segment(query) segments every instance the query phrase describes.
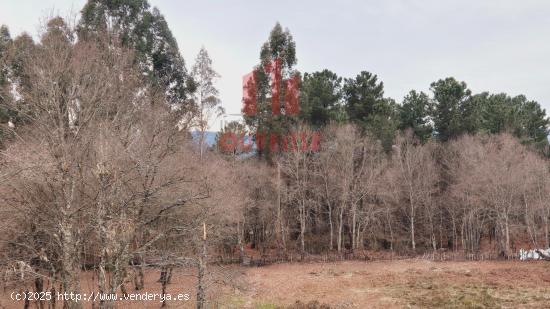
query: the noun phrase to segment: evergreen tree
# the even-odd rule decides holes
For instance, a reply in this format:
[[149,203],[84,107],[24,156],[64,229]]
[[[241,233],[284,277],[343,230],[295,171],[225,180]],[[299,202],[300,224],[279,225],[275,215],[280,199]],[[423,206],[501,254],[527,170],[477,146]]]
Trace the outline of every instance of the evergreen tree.
[[[1,26],[0,29],[0,131],[2,130],[2,124],[7,124],[9,120],[14,124],[21,123],[23,120],[13,108],[14,103],[21,106],[25,106],[26,98],[26,94],[32,86],[25,64],[28,63],[29,58],[35,50],[35,44],[31,36],[26,33],[23,33],[12,40],[7,26]],[[5,133],[0,132],[0,143],[2,142],[2,133],[5,137]]]
[[542,147],[548,144],[547,139],[550,122],[546,115],[546,113],[537,102],[528,100],[524,95],[519,95],[515,97],[511,97],[505,93],[491,94],[484,92],[479,94],[474,95],[471,99],[477,107],[477,112],[479,120],[479,131],[495,134],[506,132],[510,133],[519,138],[526,143],[532,143]]
[[[254,87],[251,88],[251,97],[248,99],[255,102],[255,111],[254,115],[245,113],[245,123],[253,130],[256,137],[256,143],[261,143],[267,145],[276,145],[280,146],[281,141],[280,137],[288,133],[292,126],[296,124],[297,117],[288,114],[285,110],[285,92],[284,81],[298,75],[294,68],[297,62],[296,55],[296,45],[293,38],[288,29],[283,30],[282,26],[277,22],[271,31],[268,41],[263,44],[260,53],[260,64],[254,69]],[[260,147],[258,154],[270,159],[271,155],[270,147]],[[273,79],[272,70],[280,70],[277,78],[278,80]],[[273,108],[274,100],[280,108],[277,110]],[[245,101],[245,110],[249,105],[254,103]],[[273,93],[273,87],[278,88],[277,93]],[[278,97],[273,98],[274,94]],[[269,140],[273,138],[278,140]]]
[[7,56],[8,54],[8,50],[12,42],[8,27],[3,24],[0,28],[0,123],[5,123],[7,120],[7,111],[2,106],[5,101],[9,100],[10,95],[9,88],[9,72]]
[[384,98],[384,88],[383,83],[378,81],[378,77],[367,71],[363,71],[353,79],[346,79],[343,91],[348,119],[361,127],[364,133],[371,134],[381,142],[387,152],[390,150],[397,129],[399,125],[399,115],[397,105],[393,99],[388,98]]
[[97,35],[102,35],[109,31],[119,37],[123,45],[135,49],[137,62],[142,71],[147,77],[152,85],[156,86],[165,93],[168,103],[186,109],[190,107],[187,100],[195,88],[192,80],[188,75],[183,57],[180,53],[177,43],[170,30],[163,16],[156,7],[151,9],[147,0],[89,0],[82,10],[82,18],[79,25],[79,37],[87,38]]
[[[7,58],[7,63],[9,67],[9,77],[12,87],[16,93],[16,97],[12,99],[19,101],[18,102],[24,106],[26,99],[26,95],[32,86],[31,80],[28,74],[28,68],[26,67],[37,47],[31,36],[27,33],[23,33],[15,38],[12,42],[11,47],[8,51]],[[17,122],[21,120],[16,117]]]
[[368,117],[367,126],[367,133],[369,133],[379,140],[384,150],[387,152],[391,151],[396,135],[396,133],[399,127],[399,107],[393,98],[384,98],[384,100],[380,101],[375,104],[373,113]]
[[9,79],[8,55],[8,51],[10,47],[12,42],[8,27],[3,24],[0,28],[0,146],[2,145],[5,133],[1,127],[9,121],[9,114],[7,108],[5,107],[11,98],[10,89],[11,85]]
[[305,73],[301,84],[300,99],[300,118],[308,124],[314,127],[319,127],[324,126],[331,121],[336,121],[341,122],[346,118],[341,105],[342,91],[342,78],[327,69],[322,71],[311,73]]
[[402,130],[406,130],[407,128],[411,128],[415,136],[419,138],[420,141],[424,143],[432,136],[433,130],[433,125],[432,127],[430,116],[433,112],[433,103],[429,96],[423,92],[416,92],[415,90],[411,90],[405,97],[402,104],[399,109],[400,117],[400,121],[399,128]]
[[[475,120],[470,118],[476,114],[473,108],[473,102],[470,101],[471,93],[465,82],[459,82],[450,76],[449,78],[441,79],[431,84],[431,89],[434,95],[435,104],[436,103],[433,116],[436,134],[440,140],[445,141],[458,136],[465,132],[473,130],[471,123]],[[468,119],[468,123],[464,122]]]
[[520,125],[518,126],[519,136],[525,138],[525,141],[529,143],[534,143],[540,147],[548,145],[548,138],[550,121],[546,116],[546,111],[535,101],[528,101],[524,95],[518,95],[511,100],[518,105],[519,113]]
[[378,77],[367,71],[363,71],[353,79],[346,79],[345,84],[343,89],[346,109],[349,120],[356,123],[362,128],[366,128],[368,123],[368,118],[374,114],[377,105],[384,101],[384,87],[383,83],[378,81]]
[[512,99],[504,93],[496,94],[491,94],[487,92],[484,92],[473,96],[471,100],[476,101],[480,108],[480,131],[495,134],[506,132],[514,133],[518,119],[517,120],[518,114],[517,106],[512,105]]

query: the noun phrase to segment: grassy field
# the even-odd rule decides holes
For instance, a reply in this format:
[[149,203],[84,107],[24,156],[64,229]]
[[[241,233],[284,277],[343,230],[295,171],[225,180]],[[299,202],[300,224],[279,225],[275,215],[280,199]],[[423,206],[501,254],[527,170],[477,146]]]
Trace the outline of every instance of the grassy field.
[[550,302],[550,262],[487,261],[483,262],[433,262],[422,260],[402,260],[398,261],[360,262],[347,262],[319,264],[284,264],[246,270],[246,278],[250,289],[245,295],[247,305],[268,303],[280,305],[288,305],[298,300],[305,302],[316,300],[329,305],[333,308],[519,308],[546,308]]
[[[209,296],[216,301],[212,308],[255,308],[262,309],[285,308],[299,301],[306,303],[317,301],[333,308],[546,308],[550,302],[550,262],[491,261],[475,262],[434,262],[423,260],[412,259],[406,260],[369,262],[349,261],[333,263],[311,263],[279,264],[253,268],[233,267],[215,270],[219,277],[214,279],[229,278],[230,285],[221,286],[212,283]],[[194,279],[191,273],[179,269],[174,275],[172,282],[169,286],[167,293],[189,293],[193,299],[183,302],[168,302],[167,308],[194,308]],[[147,273],[146,282],[146,291],[152,293],[160,293],[160,285],[158,281],[158,271],[152,270]],[[160,308],[160,302],[146,301],[144,302],[117,302],[117,308]],[[5,294],[0,304],[0,308],[22,308],[21,303],[15,304],[7,299],[10,295]],[[83,276],[83,290],[92,290],[90,273]],[[294,308],[311,308],[305,307],[294,306]],[[88,302],[85,307],[92,307]]]

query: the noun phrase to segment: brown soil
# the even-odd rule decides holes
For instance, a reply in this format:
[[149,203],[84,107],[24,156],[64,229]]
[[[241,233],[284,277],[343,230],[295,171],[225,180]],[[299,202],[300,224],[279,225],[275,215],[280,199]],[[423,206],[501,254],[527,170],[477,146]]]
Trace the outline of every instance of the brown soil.
[[283,264],[251,269],[245,274],[251,288],[246,295],[246,304],[271,304],[288,305],[298,300],[305,302],[317,300],[334,308],[499,308],[546,308],[550,302],[550,262],[491,261],[477,262],[436,262],[412,259],[395,261],[319,263],[311,264]]
[[[210,298],[216,300],[211,303],[214,308],[252,308],[269,309],[280,308],[294,303],[298,300],[306,303],[315,300],[335,308],[546,308],[550,302],[550,262],[489,261],[475,262],[437,262],[415,259],[404,260],[367,262],[351,261],[331,263],[309,263],[277,264],[268,266],[246,268],[234,266],[219,268],[210,267],[216,275],[210,279]],[[173,295],[189,293],[190,301],[168,301],[168,308],[193,308],[195,296],[193,271],[181,269],[175,272],[167,291]],[[159,271],[152,269],[146,273],[145,291],[134,291],[131,284],[126,285],[129,293],[160,293]],[[117,301],[117,308],[161,308],[158,301]],[[0,297],[0,308],[23,308],[23,303],[11,301],[9,288]],[[84,273],[82,283],[83,292],[92,292],[92,273]],[[84,301],[85,307],[91,308],[91,303]]]

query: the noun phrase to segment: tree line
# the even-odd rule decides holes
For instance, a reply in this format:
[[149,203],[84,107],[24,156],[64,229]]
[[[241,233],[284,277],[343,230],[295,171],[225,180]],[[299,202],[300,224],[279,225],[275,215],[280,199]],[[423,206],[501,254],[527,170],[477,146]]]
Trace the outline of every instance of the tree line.
[[[430,87],[431,94],[411,90],[400,104],[384,96],[384,86],[375,74],[363,71],[354,78],[341,78],[329,70],[302,74],[296,70],[296,45],[289,30],[276,23],[260,53],[260,62],[255,70],[256,77],[255,88],[244,100],[244,110],[253,95],[257,111],[252,115],[245,113],[245,123],[230,122],[221,133],[233,132],[239,134],[248,130],[252,137],[259,132],[274,132],[278,135],[288,132],[320,132],[322,139],[320,151],[286,151],[271,153],[264,149],[257,151],[257,157],[267,165],[264,178],[274,179],[267,188],[254,187],[253,195],[257,202],[246,209],[249,233],[242,236],[254,246],[266,251],[277,247],[278,254],[285,254],[289,248],[303,255],[334,251],[340,253],[366,249],[387,249],[404,253],[447,250],[476,254],[486,250],[502,257],[511,257],[518,245],[549,246],[547,198],[548,117],[540,105],[522,95],[492,94],[485,92],[473,95],[465,83],[450,77],[433,82]],[[300,114],[285,115],[284,89],[273,93],[274,75],[265,71],[274,60],[281,63],[281,80],[300,75]],[[284,143],[296,143],[288,139],[275,141],[281,149],[301,149]],[[282,112],[273,114],[271,105],[276,95]],[[239,161],[240,148],[228,157]],[[306,138],[297,143],[309,143]]]
[[[245,124],[249,126],[250,132],[266,132],[282,133],[299,124],[306,124],[313,128],[321,128],[331,123],[353,123],[363,132],[381,141],[385,151],[390,150],[397,132],[411,128],[414,135],[424,143],[429,139],[445,142],[465,134],[490,133],[490,134],[509,133],[520,139],[523,143],[533,145],[544,153],[548,155],[548,132],[549,121],[545,111],[538,102],[529,99],[523,95],[509,95],[505,93],[494,93],[485,92],[473,94],[465,82],[449,77],[440,79],[430,84],[430,95],[421,91],[412,90],[405,96],[399,105],[394,99],[384,96],[384,85],[374,73],[362,71],[354,77],[344,78],[327,69],[321,71],[301,73],[296,68],[296,44],[289,30],[277,23],[272,30],[268,39],[263,45],[260,52],[260,63],[255,67],[256,83],[253,93],[257,111],[254,115],[245,114]],[[300,113],[296,117],[285,115],[285,99],[284,86],[273,95],[272,86],[274,82],[273,78],[266,70],[273,61],[279,61],[281,68],[280,79],[284,80],[294,76],[300,76]],[[281,112],[273,115],[271,104],[274,96],[278,96]],[[244,110],[249,102],[244,100]]]
[[[509,134],[493,134],[464,135],[445,143],[430,141],[423,143],[409,130],[398,134],[390,152],[386,152],[380,141],[362,134],[359,127],[350,124],[326,126],[322,132],[324,139],[318,154],[296,151],[281,154],[264,177],[275,180],[262,190],[274,193],[257,196],[260,188],[255,187],[254,196],[260,201],[247,207],[248,228],[254,232],[248,241],[266,251],[277,247],[280,254],[289,250],[304,255],[331,252],[342,253],[367,250],[387,250],[407,255],[442,250],[472,254],[491,253],[495,256],[511,257],[520,246],[540,247],[549,245],[548,222],[550,211],[547,201],[550,192],[547,160]],[[281,173],[275,178],[272,173]]]
[[[218,276],[206,266],[215,262],[245,261],[250,251],[266,256],[337,254],[379,249],[404,254],[443,250],[477,254],[485,249],[506,257],[512,255],[517,244],[549,245],[550,209],[546,201],[550,191],[547,154],[548,119],[539,104],[522,96],[482,93],[473,95],[464,83],[449,77],[432,83],[430,95],[412,90],[400,104],[384,96],[384,86],[375,74],[363,71],[354,78],[344,79],[329,70],[302,74],[296,70],[296,45],[291,34],[277,23],[260,51],[255,94],[257,113],[245,116],[244,123],[229,123],[224,132],[286,132],[321,133],[320,149],[272,153],[269,148],[252,158],[212,147],[205,152],[204,136],[209,118],[220,110],[215,82],[217,74],[205,49],[201,51],[190,73],[163,16],[144,1],[89,1],[82,11],[82,19],[74,25],[59,17],[49,18],[36,42],[26,33],[12,39],[6,26],[0,29],[0,116],[2,139],[0,162],[0,263],[4,285],[26,287],[37,291],[82,292],[81,272],[92,270],[97,291],[105,293],[143,289],[145,272],[157,269],[163,289],[170,283],[173,268],[197,267],[197,305],[203,309],[208,287],[217,282],[231,283],[230,276]],[[284,91],[279,91],[281,113],[272,114],[272,80],[265,68],[275,59],[281,59],[281,79],[300,76],[300,114],[290,116],[284,114]],[[193,127],[201,132],[198,142],[188,133]],[[83,304],[68,300],[64,306],[79,309]],[[99,308],[114,307],[112,301],[101,301]]]

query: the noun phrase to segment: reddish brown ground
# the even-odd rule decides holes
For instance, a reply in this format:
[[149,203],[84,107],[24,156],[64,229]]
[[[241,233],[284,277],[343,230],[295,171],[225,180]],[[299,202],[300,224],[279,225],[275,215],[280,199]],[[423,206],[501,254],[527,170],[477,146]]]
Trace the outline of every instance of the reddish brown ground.
[[305,302],[316,300],[336,308],[406,308],[410,307],[459,308],[467,307],[480,308],[520,307],[539,308],[547,308],[550,304],[550,262],[491,261],[487,262],[434,262],[423,260],[398,260],[400,261],[346,262],[315,264],[284,264],[248,270],[246,277],[252,289],[246,295],[248,303],[263,301],[265,303],[288,304],[298,300]]
[[[298,300],[305,302],[316,300],[329,305],[333,308],[548,308],[550,301],[550,262],[489,261],[479,262],[434,262],[423,260],[411,259],[407,260],[365,262],[353,261],[330,263],[308,263],[282,264],[253,268],[230,267],[216,270],[216,282],[225,279],[225,288],[214,284],[210,286],[211,298],[215,298],[220,308],[274,308],[291,304]],[[194,304],[194,278],[189,271],[179,270],[175,274],[167,293],[190,293],[193,299],[186,302],[170,302],[168,308],[193,308]],[[146,292],[160,293],[159,274],[157,270],[150,270],[146,277]],[[144,302],[117,302],[117,308],[160,308],[160,302],[146,301]],[[23,308],[22,303],[15,304],[9,298],[9,294],[4,293],[0,301],[0,308]],[[91,273],[86,273],[83,279],[83,289],[89,292],[92,288]],[[130,284],[127,291],[133,292]],[[87,308],[91,307],[90,303],[85,303]]]

